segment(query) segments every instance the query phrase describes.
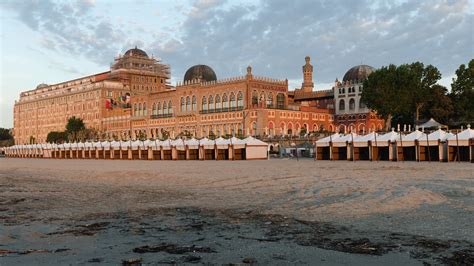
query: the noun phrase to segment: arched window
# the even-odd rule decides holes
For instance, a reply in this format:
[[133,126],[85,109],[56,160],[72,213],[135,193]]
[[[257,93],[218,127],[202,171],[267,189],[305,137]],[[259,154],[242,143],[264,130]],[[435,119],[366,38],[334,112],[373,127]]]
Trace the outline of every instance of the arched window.
[[193,111],[197,110],[197,102],[196,97],[194,94],[192,97],[192,109]]
[[258,106],[258,95],[257,91],[253,91],[252,94],[252,106]]
[[138,108],[138,115],[141,116],[142,114],[142,103],[139,103]]
[[168,105],[168,114],[173,114],[172,104],[171,100],[169,100]]
[[157,106],[158,111],[158,115],[162,115],[163,113],[163,111],[161,107],[161,102],[159,102]]
[[138,114],[138,107],[136,103],[134,105],[134,116],[137,116]]
[[202,99],[202,103],[201,110],[205,112],[207,111],[207,100],[206,96],[203,96]]
[[367,107],[365,103],[362,101],[360,101],[359,104],[359,108],[362,109],[366,108]]
[[273,94],[270,92],[267,97],[267,106],[268,108],[272,108],[273,106]]
[[214,111],[214,99],[212,95],[210,96],[209,97],[209,111],[212,112]]
[[156,114],[157,110],[156,107],[156,103],[153,103],[152,108],[152,115],[156,115],[157,113]]
[[253,122],[252,127],[252,133],[255,137],[257,134],[257,123],[255,122]]
[[285,105],[285,95],[282,93],[278,93],[277,96],[277,108],[280,109],[284,109]]
[[236,101],[235,94],[232,92],[230,95],[230,107],[233,111],[235,109],[236,105]]
[[240,108],[238,109],[243,108],[244,104],[243,103],[243,93],[239,91],[237,99],[237,106]]
[[221,99],[219,95],[216,95],[215,98],[215,107],[217,112],[219,112],[222,107],[221,103]]
[[264,107],[265,103],[266,103],[265,94],[264,92],[261,92],[259,99],[259,102],[262,107]]
[[181,97],[181,103],[180,101],[181,105],[181,112],[184,112],[185,110],[185,101],[184,97]]
[[222,109],[223,107],[224,111],[227,111],[229,106],[228,105],[228,98],[227,94],[224,93],[222,97]]
[[168,114],[167,104],[166,101],[163,103],[163,113],[164,115]]
[[354,110],[355,108],[355,101],[352,97],[349,101],[349,110]]
[[186,110],[188,113],[191,109],[191,103],[190,98],[188,95],[186,98]]
[[341,111],[345,110],[345,102],[342,98],[339,102],[339,110]]
[[143,115],[146,116],[147,114],[147,112],[146,103],[143,103]]

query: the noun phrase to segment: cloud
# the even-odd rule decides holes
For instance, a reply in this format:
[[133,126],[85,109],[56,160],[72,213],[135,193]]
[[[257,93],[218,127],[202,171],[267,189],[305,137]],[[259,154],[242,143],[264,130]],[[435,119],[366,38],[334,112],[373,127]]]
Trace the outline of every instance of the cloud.
[[87,0],[56,2],[50,0],[32,1],[3,1],[1,5],[13,11],[24,24],[43,34],[42,47],[67,55],[81,56],[106,67],[118,52],[136,45],[161,58],[172,66],[172,75],[179,81],[187,68],[195,64],[207,64],[213,67],[219,77],[223,77],[244,74],[247,65],[253,65],[254,73],[283,79],[298,80],[302,78],[301,69],[306,55],[310,55],[315,69],[314,77],[316,83],[329,84],[337,77],[341,78],[348,69],[355,65],[366,64],[378,67],[382,65],[408,63],[419,60],[436,66],[449,77],[459,65],[474,57],[473,39],[474,9],[469,0],[398,1],[306,0],[293,1],[281,0],[265,0],[236,4],[232,1],[208,0],[193,1],[191,6],[178,5],[167,11],[185,19],[167,25],[162,29],[151,29],[136,19],[137,25],[123,24],[126,19],[113,21],[105,15],[107,10],[93,11],[97,8],[95,1]]
[[229,5],[224,2],[203,3],[199,1],[194,4],[186,20],[182,25],[180,41],[175,43],[170,50],[169,45],[153,45],[153,49],[171,63],[174,75],[181,75],[190,64],[206,63],[212,66],[220,77],[241,74],[247,65],[254,65],[254,72],[280,78],[300,79],[304,55],[312,56],[315,69],[315,82],[331,83],[336,77],[342,78],[346,70],[357,64],[368,64],[378,67],[382,65],[408,63],[419,60],[436,66],[444,73],[450,74],[461,64],[474,57],[473,46],[473,16],[467,0],[455,1],[387,1],[383,2],[361,1],[298,1],[264,0],[259,6],[247,5]]
[[1,6],[14,12],[18,19],[33,30],[41,33],[42,37],[40,41],[42,48],[52,50],[70,56],[83,56],[99,64],[108,64],[121,47],[121,44],[124,40],[124,35],[119,24],[114,24],[106,18],[92,15],[91,12],[95,5],[95,1],[91,0],[83,0],[59,2],[48,0],[36,1],[38,0],[31,0],[29,1],[6,1],[1,3]]

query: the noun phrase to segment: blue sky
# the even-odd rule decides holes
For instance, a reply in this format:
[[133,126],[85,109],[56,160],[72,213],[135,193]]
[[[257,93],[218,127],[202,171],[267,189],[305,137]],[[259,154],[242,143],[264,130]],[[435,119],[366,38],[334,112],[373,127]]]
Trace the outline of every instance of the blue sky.
[[290,80],[290,90],[301,85],[301,69],[306,55],[312,56],[314,68],[314,81],[317,89],[329,89],[336,76],[340,79],[351,66],[365,64],[378,67],[392,63],[399,64],[417,61],[437,66],[444,76],[440,83],[448,87],[458,66],[474,58],[474,1],[464,0],[397,1],[341,0],[310,1],[306,0],[289,1],[285,0],[236,1],[206,0],[169,1],[81,0],[61,1],[45,0],[0,0],[0,127],[12,127],[13,105],[21,91],[32,89],[42,82],[52,84],[86,75],[108,70],[113,57],[136,45],[171,65],[172,83],[182,78],[186,69],[195,64],[206,64],[212,66],[219,79],[244,74],[246,66],[251,65],[255,74]]

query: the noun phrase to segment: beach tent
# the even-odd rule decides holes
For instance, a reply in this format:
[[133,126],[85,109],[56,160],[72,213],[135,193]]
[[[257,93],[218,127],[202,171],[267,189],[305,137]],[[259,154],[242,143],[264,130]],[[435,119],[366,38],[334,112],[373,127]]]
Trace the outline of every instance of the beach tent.
[[103,147],[101,142],[99,141],[95,141],[97,142],[93,142],[93,149],[94,151],[93,158],[98,159],[100,158],[101,151],[103,150]]
[[331,160],[332,158],[332,142],[343,135],[339,133],[335,133],[335,134],[328,136],[318,140],[315,142],[316,150],[316,154],[315,159],[318,160]]
[[141,146],[142,144],[140,140],[134,140],[136,141],[132,141],[130,146],[131,150],[131,159],[136,160],[141,158]]
[[447,126],[440,123],[436,121],[432,118],[426,122],[418,126],[418,128],[423,128],[427,129],[432,128],[439,128],[437,129],[443,128],[447,128]]
[[342,136],[341,136],[332,141],[332,158],[335,160],[352,160],[352,150],[351,145],[353,138],[357,136],[357,134],[353,133]]
[[445,131],[439,129],[427,135],[424,135],[418,139],[419,159],[421,161],[447,161],[447,146],[446,139],[449,137],[454,135]]
[[83,159],[85,155],[85,144],[84,142],[80,142],[78,143],[77,144],[77,149],[76,153],[77,153],[76,157],[80,159]]
[[203,159],[206,160],[215,160],[216,158],[215,153],[215,142],[216,141],[205,138],[204,138],[200,140],[200,146],[202,151]]
[[469,127],[465,130],[447,138],[448,146],[448,161],[473,161],[472,140],[474,137],[474,131]]
[[126,140],[128,141],[122,141],[120,142],[121,150],[121,158],[122,160],[126,160],[131,159],[132,149],[131,151],[132,141],[130,140]]
[[161,160],[161,144],[160,140],[156,139],[152,141],[150,141],[151,153],[152,151],[151,159],[154,160]]
[[71,156],[69,156],[73,159],[77,159],[78,157],[78,144],[75,142],[74,142],[70,144],[70,150]]
[[375,132],[372,132],[366,135],[360,135],[354,138],[353,143],[352,141],[352,146],[354,150],[354,160],[372,160],[371,145],[375,138],[380,136]]
[[426,139],[426,134],[422,132],[417,129],[417,130],[414,131],[406,135],[402,135],[401,139],[397,142],[398,152],[398,160],[409,161],[419,161],[419,150],[418,141],[421,139]]
[[111,142],[107,140],[105,140],[101,142],[102,148],[103,146],[102,153],[102,158],[105,159],[111,159]]
[[230,146],[232,150],[231,154],[232,156],[232,160],[246,160],[246,156],[245,141],[237,138],[235,137],[233,137],[229,139]]
[[116,159],[120,159],[121,157],[121,142],[119,141],[115,141],[115,140],[110,143],[111,153],[111,158],[115,160]]
[[245,144],[246,150],[245,152],[246,156],[246,160],[259,159],[268,159],[268,144],[260,140],[256,139],[251,136],[249,136],[243,140]]
[[172,155],[172,151],[171,140],[169,139],[165,139],[167,140],[161,141],[162,156],[162,160],[171,160],[173,159]]
[[94,147],[92,142],[87,141],[84,145],[85,147],[85,152],[84,157],[88,159],[95,158],[95,156]]
[[387,161],[396,160],[396,146],[394,145],[400,137],[400,134],[392,130],[392,131],[382,135],[378,136],[374,136],[374,140],[371,144],[372,148],[372,159],[377,160]]
[[192,139],[185,140],[185,143],[187,152],[186,159],[191,160],[199,160],[199,140],[198,140],[194,138],[190,138]]
[[58,144],[54,143],[52,143],[51,146],[51,150],[52,158],[59,158],[60,153],[59,150]]
[[186,147],[183,139],[179,138],[171,141],[172,151],[172,156],[173,160],[186,160]]
[[221,137],[220,137],[216,139],[215,138],[216,150],[217,154],[216,155],[217,160],[229,160],[229,149],[230,141]]

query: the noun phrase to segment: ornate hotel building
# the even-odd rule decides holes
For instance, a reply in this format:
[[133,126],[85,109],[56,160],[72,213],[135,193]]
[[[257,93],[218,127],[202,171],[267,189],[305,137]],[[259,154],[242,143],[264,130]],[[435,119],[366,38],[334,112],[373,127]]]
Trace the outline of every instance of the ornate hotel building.
[[[294,135],[306,132],[325,130],[333,131],[340,130],[340,124],[358,130],[382,127],[383,121],[361,106],[357,98],[357,109],[352,109],[351,100],[347,101],[346,97],[359,97],[359,91],[343,93],[339,88],[347,89],[353,82],[344,76],[344,84],[337,82],[331,91],[313,92],[312,67],[309,56],[303,68],[304,81],[301,88],[289,93],[287,80],[278,80],[253,75],[252,68],[248,66],[246,75],[224,79],[217,79],[215,72],[207,65],[195,65],[187,70],[182,81],[173,86],[169,84],[170,68],[159,60],[149,56],[142,50],[135,48],[129,50],[122,56],[118,56],[109,71],[88,76],[52,85],[40,84],[33,90],[22,92],[14,107],[14,134],[16,143],[22,144],[27,143],[32,139],[39,143],[46,141],[47,134],[52,131],[64,131],[68,118],[75,116],[83,119],[88,128],[94,128],[105,137],[125,139],[141,137],[154,138],[166,135],[173,137],[183,134],[199,137],[240,134],[245,135]],[[344,100],[344,109],[334,109],[334,102],[338,108],[342,99]],[[356,77],[357,81],[363,80],[366,73]],[[367,117],[357,116],[359,111],[364,112]]]

